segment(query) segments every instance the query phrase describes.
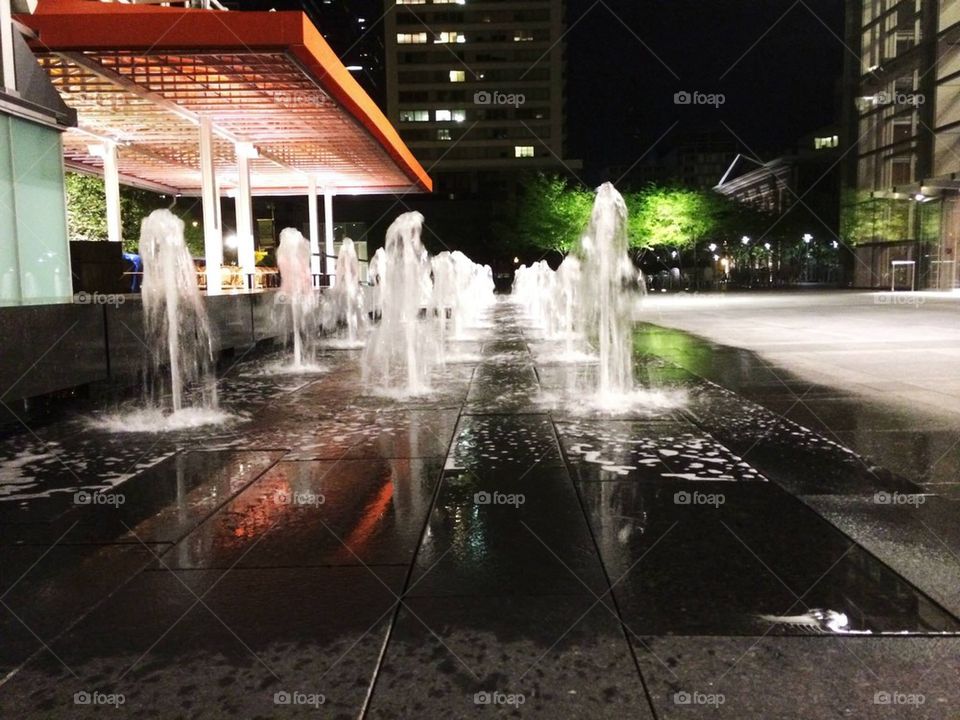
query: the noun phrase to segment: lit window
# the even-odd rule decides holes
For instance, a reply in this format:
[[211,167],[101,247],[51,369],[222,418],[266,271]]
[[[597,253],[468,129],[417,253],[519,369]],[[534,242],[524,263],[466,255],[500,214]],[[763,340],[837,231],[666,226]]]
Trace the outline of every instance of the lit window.
[[430,115],[428,110],[402,110],[400,113],[400,122],[420,122],[429,121]]
[[448,141],[452,139],[450,129],[445,128],[437,129],[437,139],[439,140]]
[[449,73],[449,78],[450,82],[465,82],[465,71],[461,70],[450,70]]
[[443,31],[437,33],[435,37],[434,42],[438,44],[447,43],[465,43],[465,36],[461,33],[454,31]]
[[454,110],[444,109],[435,111],[435,120],[441,122],[447,122],[451,121],[458,122],[463,122],[466,118],[466,111],[462,109]]
[[522,146],[515,146],[515,158],[525,158],[534,157],[534,146],[530,145],[526,145]]
[[466,0],[433,0],[433,4],[453,4],[464,5],[466,2]]
[[396,0],[396,4],[401,5],[419,5],[426,4],[426,0]]
[[412,44],[427,43],[427,32],[420,32],[418,33],[397,33],[397,40],[398,44]]
[[516,30],[514,33],[514,42],[520,42],[533,41],[534,37],[532,32],[527,30]]
[[839,139],[837,135],[832,136],[816,137],[814,139],[814,146],[815,150],[831,148],[835,148],[839,146]]

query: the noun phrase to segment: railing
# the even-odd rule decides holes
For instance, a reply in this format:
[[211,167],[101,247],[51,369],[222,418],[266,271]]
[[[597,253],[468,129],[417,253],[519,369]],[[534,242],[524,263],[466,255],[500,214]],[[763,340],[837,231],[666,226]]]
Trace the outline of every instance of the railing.
[[[257,267],[254,273],[244,273],[241,268],[234,266],[223,266],[222,271],[222,290],[258,290],[279,288],[281,279],[279,269],[275,267]],[[139,292],[142,283],[143,275],[142,271],[123,272],[123,277],[130,279],[129,286],[132,292]],[[317,288],[330,287],[330,274],[326,272],[311,273],[313,286]],[[196,272],[198,287],[206,292],[207,286],[207,276],[204,268],[198,268]],[[368,272],[361,272],[361,282],[369,283]],[[369,260],[359,259],[360,266],[369,268]],[[326,261],[337,259],[333,256],[325,256]]]

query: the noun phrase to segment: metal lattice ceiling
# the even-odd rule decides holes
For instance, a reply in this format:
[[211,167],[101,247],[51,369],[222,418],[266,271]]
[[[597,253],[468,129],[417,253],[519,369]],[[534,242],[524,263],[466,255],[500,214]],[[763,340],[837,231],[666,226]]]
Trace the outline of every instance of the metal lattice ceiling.
[[[78,127],[67,132],[63,142],[68,166],[97,173],[103,167],[94,147],[100,139],[117,142],[119,170],[124,181],[191,195],[201,192],[199,117],[209,117],[216,131],[214,153],[219,185],[228,192],[237,182],[234,142],[251,143],[260,156],[251,161],[251,183],[255,193],[306,192],[311,178],[319,184],[353,192],[429,191],[430,180],[368,97],[341,78],[333,89],[341,96],[335,99],[327,87],[333,73],[344,68],[333,68],[325,43],[320,48],[322,60],[310,54],[304,63],[303,49],[313,38],[302,40],[295,48],[255,49],[235,32],[233,39],[219,32],[217,44],[229,46],[218,52],[209,48],[183,48],[183,41],[172,37],[174,48],[161,46],[159,38],[149,50],[84,48],[82,41],[49,39],[54,32],[66,35],[61,28],[43,30],[56,16],[38,14],[29,18],[41,31],[33,49],[67,104],[78,111]],[[208,22],[211,16],[227,17],[220,25],[250,13],[215,13],[208,11],[178,11],[194,13],[189,19]],[[98,30],[99,13],[81,24]],[[269,13],[270,22],[285,13]],[[115,46],[123,47],[121,36]]]

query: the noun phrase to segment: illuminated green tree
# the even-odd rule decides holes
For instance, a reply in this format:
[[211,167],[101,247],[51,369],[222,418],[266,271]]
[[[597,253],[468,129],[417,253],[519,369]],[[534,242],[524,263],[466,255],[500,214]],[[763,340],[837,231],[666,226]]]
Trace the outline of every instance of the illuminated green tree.
[[[650,185],[642,189],[624,194],[628,210],[628,229],[630,246],[635,249],[668,248],[681,253],[702,242],[737,243],[743,235],[759,236],[774,223],[771,216],[708,190]],[[589,221],[594,198],[594,190],[576,186],[562,178],[538,175],[525,184],[514,215],[517,219],[515,232],[506,231],[516,248],[529,247],[566,253],[574,248]]]
[[525,183],[516,212],[517,222],[517,239],[521,245],[546,250],[553,250],[565,253],[574,248],[589,221],[593,200],[593,193],[581,187],[572,186],[566,179],[538,174]]
[[[66,179],[68,233],[71,240],[96,241],[107,240],[106,202],[103,180],[98,177],[79,173],[67,172]],[[141,220],[154,210],[170,206],[170,200],[154,193],[126,186],[121,186],[121,209],[123,249],[128,252],[138,252]],[[179,211],[174,207],[174,211],[184,220],[186,244],[193,255],[204,255],[202,227],[193,225],[194,216],[185,209]]]
[[840,237],[850,246],[872,241],[901,240],[910,237],[910,205],[908,200],[872,197],[868,191],[845,190],[842,197],[840,228]]
[[626,199],[629,211],[629,226],[631,245],[635,247],[648,247],[665,246],[681,251],[711,233],[716,227],[718,203],[705,192],[682,188],[673,188],[651,185],[641,191],[629,194]]

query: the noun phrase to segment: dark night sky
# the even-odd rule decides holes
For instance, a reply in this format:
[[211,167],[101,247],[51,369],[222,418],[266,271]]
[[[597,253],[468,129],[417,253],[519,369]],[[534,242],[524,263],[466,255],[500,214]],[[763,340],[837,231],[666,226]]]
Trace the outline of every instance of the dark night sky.
[[[672,139],[686,130],[713,130],[730,137],[725,122],[749,148],[763,157],[794,146],[801,135],[833,122],[838,108],[837,92],[843,63],[843,3],[836,0],[785,0],[610,0],[594,5],[595,0],[568,0],[568,108],[570,155],[586,159],[590,165],[633,163],[675,120],[680,122],[656,148],[668,150]],[[723,93],[727,101],[718,109],[674,105],[672,96],[679,90]]]
[[[568,81],[567,86],[569,157],[585,159],[585,178],[598,181],[605,165],[631,165],[676,121],[680,123],[662,139],[653,152],[666,151],[686,131],[709,130],[730,138],[725,122],[749,149],[766,158],[793,147],[801,136],[835,120],[838,109],[838,90],[843,60],[843,3],[839,0],[567,0]],[[725,102],[720,109],[674,105],[673,95],[680,90],[725,94]],[[334,12],[343,7],[374,20],[382,15],[382,0],[334,0]],[[246,0],[243,7],[319,7],[322,0]],[[383,34],[382,22],[371,26],[370,32]]]

